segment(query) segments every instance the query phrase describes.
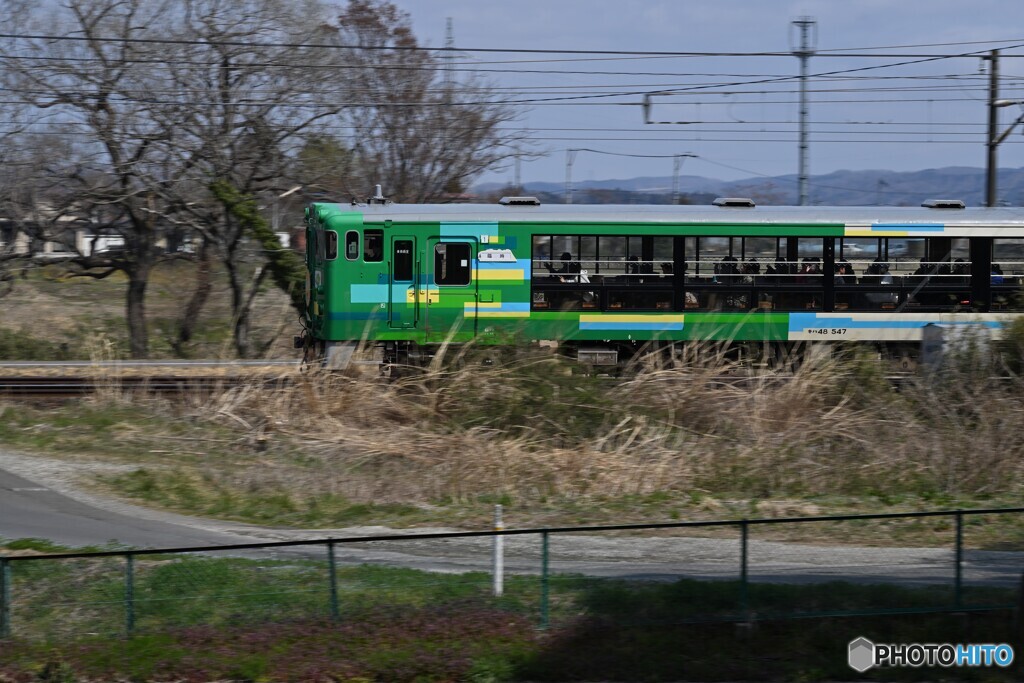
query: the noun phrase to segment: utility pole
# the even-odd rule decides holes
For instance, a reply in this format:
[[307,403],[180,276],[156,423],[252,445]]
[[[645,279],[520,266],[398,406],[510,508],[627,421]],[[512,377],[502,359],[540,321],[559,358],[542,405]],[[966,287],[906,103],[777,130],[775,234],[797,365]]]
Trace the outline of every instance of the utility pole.
[[696,158],[698,155],[686,153],[688,154],[679,154],[674,156],[672,193],[671,204],[676,206],[679,202],[679,175],[684,158]]
[[580,149],[566,149],[566,179],[565,183],[566,187],[566,197],[565,204],[572,204],[572,168],[576,155]]
[[998,112],[999,108],[1015,105],[1024,106],[1024,100],[1016,99],[998,99],[998,66],[999,50],[992,50],[989,56],[982,58],[990,61],[990,88],[988,106],[987,161],[986,166],[986,206],[995,207],[998,203],[997,174],[997,148],[1024,119],[1024,110],[1015,121],[1001,133],[998,132],[999,121]]
[[800,91],[800,121],[799,144],[799,206],[806,206],[808,202],[808,115],[809,111],[807,93],[808,63],[810,57],[815,51],[814,43],[816,39],[816,22],[813,18],[805,16],[791,23],[800,30],[800,47],[793,50],[793,54],[801,60]]
[[997,202],[997,139],[998,111],[996,104],[998,97],[998,64],[999,50],[992,50],[988,58],[990,75],[989,83],[990,87],[988,113],[988,124],[986,190],[986,207],[994,207]]
[[679,175],[682,164],[682,157],[676,155],[673,160],[673,179],[671,201],[671,205],[677,205],[679,197]]
[[444,75],[443,79],[445,91],[446,104],[450,104],[453,82],[454,40],[453,19],[450,17],[446,17],[446,37],[445,44],[446,50],[444,59],[445,63]]

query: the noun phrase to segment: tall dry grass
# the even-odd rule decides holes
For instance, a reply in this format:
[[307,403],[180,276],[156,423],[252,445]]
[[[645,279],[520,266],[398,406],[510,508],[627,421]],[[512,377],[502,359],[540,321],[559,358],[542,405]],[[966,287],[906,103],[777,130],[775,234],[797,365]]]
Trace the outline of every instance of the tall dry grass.
[[484,366],[465,350],[462,355],[393,381],[355,375],[309,374],[285,391],[269,391],[255,384],[196,401],[191,419],[246,426],[254,438],[279,444],[251,463],[209,476],[232,478],[233,486],[285,487],[311,495],[328,493],[366,501],[436,502],[473,500],[482,495],[508,495],[520,501],[669,492],[762,498],[819,495],[912,494],[991,495],[1020,493],[1024,481],[1024,388],[1018,379],[994,379],[987,370],[953,364],[938,376],[917,378],[896,388],[883,377],[883,366],[863,356],[806,361],[795,371],[741,370],[719,355],[701,364],[640,366],[621,378],[579,375],[568,362],[553,356],[519,358],[495,367]]

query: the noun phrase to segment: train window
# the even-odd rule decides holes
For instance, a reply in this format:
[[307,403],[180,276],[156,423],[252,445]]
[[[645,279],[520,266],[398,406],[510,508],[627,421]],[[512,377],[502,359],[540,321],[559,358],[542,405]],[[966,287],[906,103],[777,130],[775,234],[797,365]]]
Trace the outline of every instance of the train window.
[[798,238],[797,243],[798,247],[798,251],[797,255],[802,259],[806,258],[815,259],[821,259],[823,255],[823,251],[824,241],[819,238]]
[[970,240],[966,238],[951,239],[951,256],[954,260],[958,258],[969,260],[970,258]]
[[366,229],[364,235],[364,251],[363,260],[366,262],[381,262],[383,259],[383,230],[379,229]]
[[581,268],[589,273],[596,273],[600,272],[599,267],[597,245],[597,235],[582,236],[580,242],[579,260],[581,264]]
[[334,231],[325,231],[325,237],[326,247],[325,256],[326,260],[333,260],[337,258],[338,254],[338,234]]
[[395,281],[413,281],[413,240],[394,240],[394,269],[393,273]]
[[539,273],[546,274],[545,265],[554,260],[551,249],[551,236],[534,235],[533,240],[533,244],[532,265],[534,273],[534,277]]
[[462,242],[438,243],[434,248],[434,282],[439,285],[466,285],[470,283],[472,266],[470,244]]
[[765,261],[774,260],[778,255],[778,238],[772,238],[748,237],[744,238],[743,249],[743,257],[745,260],[756,259],[759,261]]
[[579,236],[552,236],[552,249],[554,258],[560,258],[560,255],[567,252],[573,255],[573,259],[578,258],[579,252]]
[[841,260],[850,263],[849,269],[855,278],[866,272],[874,260],[880,256],[879,245],[880,240],[876,238],[843,238],[837,242],[835,255],[837,260]]
[[622,274],[626,272],[625,264],[626,258],[626,238],[621,236],[607,236],[601,235],[599,239],[598,250],[599,248],[599,260],[600,272],[605,272],[614,274],[618,273]]
[[346,259],[351,260],[357,259],[359,255],[359,234],[355,231],[348,231],[345,238],[346,244]]

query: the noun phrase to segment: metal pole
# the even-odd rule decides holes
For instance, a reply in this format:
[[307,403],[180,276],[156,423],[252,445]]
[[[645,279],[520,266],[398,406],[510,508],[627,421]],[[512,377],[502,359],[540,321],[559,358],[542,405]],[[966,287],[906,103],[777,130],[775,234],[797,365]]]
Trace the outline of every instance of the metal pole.
[[962,578],[963,556],[962,540],[963,524],[963,513],[957,512],[955,516],[955,574],[954,597],[954,603],[956,607],[960,607],[962,603]]
[[5,558],[0,558],[0,639],[5,639],[11,637],[11,581],[10,562]]
[[340,616],[337,581],[335,551],[335,544],[332,540],[327,543],[328,549],[329,590],[330,594],[330,612],[332,620],[338,620]]
[[[503,595],[504,550],[504,535],[496,533],[493,538],[492,573],[492,592],[495,597],[499,597]],[[494,506],[494,530],[499,532],[504,530],[502,515],[502,505],[499,504]]]
[[996,103],[998,96],[998,64],[999,50],[992,50],[988,59],[990,63],[990,84],[988,108],[988,130],[986,174],[986,207],[994,207],[997,203],[997,145],[998,110]]
[[545,530],[542,534],[542,552],[541,583],[540,608],[540,628],[546,630],[549,626],[549,533]]
[[808,136],[808,116],[809,112],[807,90],[808,66],[809,57],[814,53],[814,48],[810,41],[812,27],[816,26],[816,21],[809,17],[802,17],[792,23],[799,27],[801,36],[799,49],[793,52],[801,60],[800,91],[800,121],[799,144],[799,206],[806,206],[808,202],[808,153],[809,149]]
[[134,633],[135,623],[134,596],[134,556],[130,553],[125,556],[126,561],[125,568],[125,588],[124,592],[125,610],[125,630],[126,636],[130,636]]

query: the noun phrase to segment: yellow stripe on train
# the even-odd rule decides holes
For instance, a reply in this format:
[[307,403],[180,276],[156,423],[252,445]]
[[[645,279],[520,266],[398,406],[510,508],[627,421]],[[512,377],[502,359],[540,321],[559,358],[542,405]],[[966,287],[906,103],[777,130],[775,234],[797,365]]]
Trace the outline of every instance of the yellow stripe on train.
[[473,271],[473,277],[478,280],[485,281],[503,280],[520,281],[526,280],[525,270],[521,269],[478,269]]

